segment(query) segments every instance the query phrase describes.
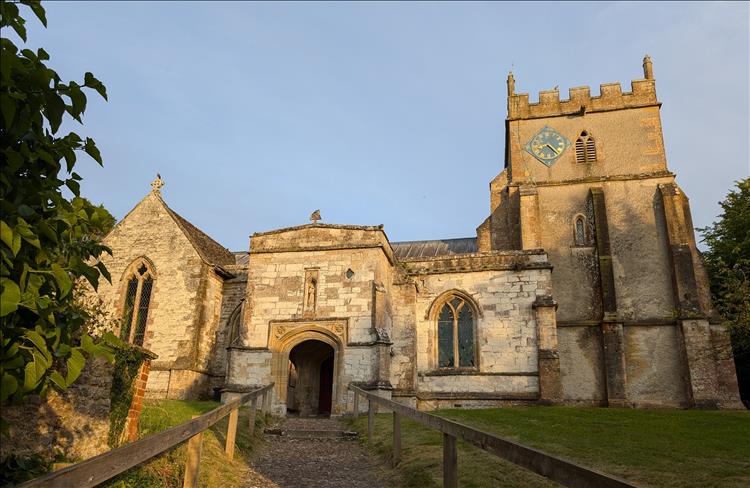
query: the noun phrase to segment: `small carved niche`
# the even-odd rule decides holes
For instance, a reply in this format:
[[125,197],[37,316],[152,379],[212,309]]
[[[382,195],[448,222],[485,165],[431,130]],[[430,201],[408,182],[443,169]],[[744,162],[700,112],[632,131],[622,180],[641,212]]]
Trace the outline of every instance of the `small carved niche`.
[[317,297],[319,273],[318,269],[306,269],[305,273],[303,307],[303,314],[308,316],[316,314],[315,313],[317,301]]

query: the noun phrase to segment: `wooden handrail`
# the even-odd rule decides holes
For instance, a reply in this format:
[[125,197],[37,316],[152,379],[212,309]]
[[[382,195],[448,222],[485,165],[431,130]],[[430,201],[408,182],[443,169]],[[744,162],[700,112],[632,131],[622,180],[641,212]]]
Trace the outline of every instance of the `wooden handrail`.
[[[249,401],[253,401],[253,410],[257,404],[257,398],[262,395],[267,399],[274,384],[271,383],[232,400],[203,415],[166,430],[59,470],[21,484],[19,488],[57,487],[66,486],[86,488],[91,487],[108,480],[119,474],[172,448],[185,441],[201,434],[220,420]],[[196,464],[194,478],[197,483],[197,458],[189,459],[188,466]],[[228,426],[228,430],[236,430],[236,415],[233,415],[235,425]],[[227,455],[235,448],[227,444]],[[267,408],[268,402],[264,400],[262,408]],[[200,437],[196,441],[200,446]],[[255,412],[251,412],[254,418]]]
[[[394,435],[400,436],[400,416],[407,417],[429,428],[444,433],[444,487],[457,487],[457,465],[455,439],[459,439],[479,448],[568,487],[634,488],[638,486],[624,480],[580,465],[568,460],[554,456],[510,440],[481,431],[454,421],[421,411],[379,396],[354,385],[348,386],[355,396],[354,405],[358,405],[357,395],[361,395],[368,400],[368,440],[371,441],[374,428],[374,415],[377,404],[394,411]],[[401,439],[394,439],[394,459],[400,458]],[[355,411],[353,415],[357,416],[359,412]]]

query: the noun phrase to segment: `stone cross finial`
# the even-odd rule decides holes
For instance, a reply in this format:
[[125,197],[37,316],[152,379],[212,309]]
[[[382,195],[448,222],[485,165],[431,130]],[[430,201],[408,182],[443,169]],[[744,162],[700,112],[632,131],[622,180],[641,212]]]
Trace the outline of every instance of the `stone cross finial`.
[[647,54],[646,54],[643,60],[643,64],[644,78],[648,80],[652,80],[653,78],[653,64],[651,59],[649,55]]
[[152,191],[156,193],[160,193],[160,189],[164,186],[164,183],[159,173],[157,173],[157,177],[151,182]]

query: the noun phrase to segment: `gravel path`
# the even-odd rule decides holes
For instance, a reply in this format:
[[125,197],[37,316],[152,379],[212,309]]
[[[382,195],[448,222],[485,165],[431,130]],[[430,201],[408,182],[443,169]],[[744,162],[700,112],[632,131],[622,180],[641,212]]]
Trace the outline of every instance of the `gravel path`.
[[[378,488],[390,486],[385,469],[379,466],[358,441],[333,438],[323,439],[311,439],[289,438],[267,435],[265,442],[252,462],[246,488],[276,487],[281,488]],[[274,427],[288,430],[346,430],[345,426],[332,419],[286,418]]]

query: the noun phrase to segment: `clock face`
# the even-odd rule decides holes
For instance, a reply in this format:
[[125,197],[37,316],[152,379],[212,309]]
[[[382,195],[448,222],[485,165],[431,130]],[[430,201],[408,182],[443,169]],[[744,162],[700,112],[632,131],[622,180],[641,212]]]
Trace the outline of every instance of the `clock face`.
[[570,145],[570,141],[549,126],[545,126],[536,134],[532,138],[527,144],[525,149],[532,155],[545,165],[549,166],[553,165],[556,161]]

